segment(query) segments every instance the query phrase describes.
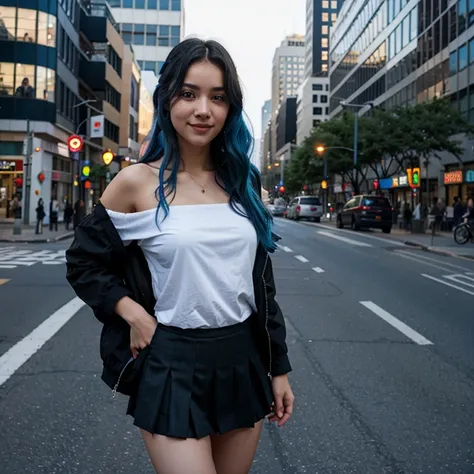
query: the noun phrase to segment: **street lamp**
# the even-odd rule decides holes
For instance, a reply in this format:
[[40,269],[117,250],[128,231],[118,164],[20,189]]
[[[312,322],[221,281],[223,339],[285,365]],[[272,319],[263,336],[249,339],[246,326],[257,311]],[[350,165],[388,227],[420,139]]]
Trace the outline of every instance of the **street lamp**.
[[354,140],[353,155],[353,159],[354,167],[356,167],[358,158],[357,152],[358,144],[358,113],[359,109],[362,109],[368,106],[370,109],[374,107],[374,105],[372,102],[368,102],[361,105],[357,104],[349,104],[344,101],[340,101],[340,105],[344,108],[350,108],[354,109]]

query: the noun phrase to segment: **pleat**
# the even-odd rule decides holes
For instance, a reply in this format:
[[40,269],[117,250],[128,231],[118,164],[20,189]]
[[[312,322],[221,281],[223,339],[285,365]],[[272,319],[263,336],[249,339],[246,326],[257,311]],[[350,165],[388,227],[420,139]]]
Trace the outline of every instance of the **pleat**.
[[235,405],[234,394],[236,393],[238,381],[236,378],[233,367],[219,367],[214,371],[215,383],[215,406],[212,413],[218,433],[223,433],[235,426],[236,420],[236,413],[238,409]]
[[273,394],[270,379],[266,373],[261,360],[257,359],[258,354],[253,354],[249,359],[249,373],[252,380],[253,394],[253,401],[255,418],[254,421],[258,421],[267,415],[271,412],[271,406],[273,402]]

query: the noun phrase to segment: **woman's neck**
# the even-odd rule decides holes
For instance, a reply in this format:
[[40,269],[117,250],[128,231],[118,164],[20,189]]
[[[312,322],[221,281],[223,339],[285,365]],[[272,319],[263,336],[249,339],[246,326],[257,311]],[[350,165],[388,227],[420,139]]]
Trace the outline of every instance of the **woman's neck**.
[[210,145],[199,147],[193,146],[187,143],[181,143],[179,145],[181,161],[181,169],[185,170],[192,173],[193,172],[208,171],[213,169],[212,160],[210,152]]

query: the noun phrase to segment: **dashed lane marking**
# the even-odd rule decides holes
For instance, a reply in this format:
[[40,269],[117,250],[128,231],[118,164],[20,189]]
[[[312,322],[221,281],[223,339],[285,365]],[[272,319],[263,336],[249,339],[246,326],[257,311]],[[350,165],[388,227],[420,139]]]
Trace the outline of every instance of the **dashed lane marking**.
[[310,261],[304,257],[300,255],[296,255],[295,258],[300,261],[304,263],[306,263]]
[[285,252],[290,253],[294,252],[293,251],[292,249],[286,246],[283,246],[279,244],[277,244],[277,247]]
[[432,345],[433,343],[414,330],[404,323],[392,315],[376,304],[371,301],[360,301],[360,303],[375,314],[402,333],[414,342],[419,345]]
[[325,271],[325,270],[319,267],[315,267],[311,269],[317,273],[324,273]]
[[347,243],[348,243],[355,246],[366,247],[374,247],[370,244],[367,244],[367,243],[347,238],[336,234],[332,232],[321,231],[317,231],[317,234],[324,236]]

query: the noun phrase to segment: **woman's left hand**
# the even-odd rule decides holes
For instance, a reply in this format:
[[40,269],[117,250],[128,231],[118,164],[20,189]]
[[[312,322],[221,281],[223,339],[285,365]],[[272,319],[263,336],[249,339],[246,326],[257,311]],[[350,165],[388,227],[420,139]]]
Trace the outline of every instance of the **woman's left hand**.
[[277,422],[278,427],[283,426],[288,421],[292,414],[294,403],[294,396],[289,383],[288,376],[286,375],[281,375],[272,377],[272,387],[274,400],[273,411],[268,417],[270,422]]

